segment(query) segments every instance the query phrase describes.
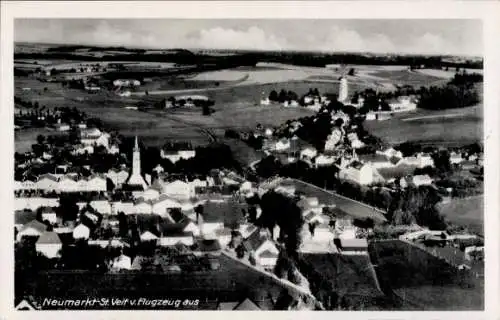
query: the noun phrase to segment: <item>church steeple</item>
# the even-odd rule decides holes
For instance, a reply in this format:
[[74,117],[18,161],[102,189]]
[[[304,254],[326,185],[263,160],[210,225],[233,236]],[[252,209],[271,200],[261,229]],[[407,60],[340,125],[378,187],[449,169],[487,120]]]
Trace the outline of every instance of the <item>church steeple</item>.
[[147,188],[147,184],[146,182],[143,178],[141,174],[141,170],[140,151],[138,143],[138,139],[136,135],[135,139],[132,160],[132,171],[129,177],[128,182],[129,185],[139,185],[144,187],[142,188]]
[[138,143],[138,139],[136,135],[135,137],[134,152],[139,151]]

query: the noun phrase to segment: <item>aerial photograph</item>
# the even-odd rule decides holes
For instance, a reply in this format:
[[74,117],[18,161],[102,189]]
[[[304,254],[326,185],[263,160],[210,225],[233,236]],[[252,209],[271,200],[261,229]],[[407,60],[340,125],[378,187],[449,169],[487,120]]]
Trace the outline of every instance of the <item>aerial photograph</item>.
[[14,23],[14,231],[14,307],[18,310],[173,310],[484,311],[484,223],[483,50],[482,21],[470,19],[137,19],[15,18]]

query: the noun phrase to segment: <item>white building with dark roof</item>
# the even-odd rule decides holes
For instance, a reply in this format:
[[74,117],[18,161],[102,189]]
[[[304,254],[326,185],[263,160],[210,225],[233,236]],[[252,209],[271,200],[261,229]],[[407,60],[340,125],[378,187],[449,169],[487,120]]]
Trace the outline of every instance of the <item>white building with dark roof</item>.
[[35,245],[36,251],[42,254],[46,257],[50,259],[55,258],[60,256],[60,251],[62,248],[62,243],[58,233],[54,232],[45,232],[40,235]]

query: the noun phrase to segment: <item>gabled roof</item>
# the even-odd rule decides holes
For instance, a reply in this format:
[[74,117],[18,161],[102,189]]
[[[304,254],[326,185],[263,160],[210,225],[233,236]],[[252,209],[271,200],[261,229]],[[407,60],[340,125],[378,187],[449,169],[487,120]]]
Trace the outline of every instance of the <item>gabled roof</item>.
[[257,229],[245,240],[244,244],[245,248],[249,251],[254,251],[258,249],[265,242],[270,239],[269,234],[265,235],[261,234],[261,229]]
[[47,228],[47,226],[37,220],[32,220],[24,225],[21,231],[25,230],[29,228],[32,228],[40,232],[45,232]]
[[45,232],[41,234],[37,241],[37,244],[60,244],[62,243],[61,240],[56,232]]
[[189,221],[186,221],[188,218],[182,211],[178,210],[170,210],[169,215],[172,219],[173,219],[174,223],[186,222],[186,226]]
[[363,249],[367,249],[368,245],[368,243],[366,239],[361,239],[355,238],[357,239],[340,239],[340,243],[342,247],[342,249],[351,249],[356,248]]
[[264,258],[277,258],[279,254],[274,252],[269,251],[271,250],[266,250],[261,253],[260,253],[259,257]]
[[51,174],[44,174],[39,176],[38,181],[41,181],[43,179],[48,179],[53,181],[56,182],[58,181],[58,178],[55,176]]
[[397,156],[393,156],[389,158],[389,161],[393,164],[395,165],[400,162],[402,158],[396,157]]
[[366,162],[371,162],[375,163],[386,162],[388,161],[388,159],[385,155],[374,153],[376,154],[365,154],[357,156],[363,161]]
[[144,241],[145,240],[154,240],[158,239],[158,237],[150,231],[145,231],[140,235],[140,239]]
[[359,161],[354,161],[348,166],[357,170],[359,170],[365,165]]
[[261,310],[259,306],[257,306],[254,302],[247,298],[233,309],[234,310],[241,310],[250,311]]

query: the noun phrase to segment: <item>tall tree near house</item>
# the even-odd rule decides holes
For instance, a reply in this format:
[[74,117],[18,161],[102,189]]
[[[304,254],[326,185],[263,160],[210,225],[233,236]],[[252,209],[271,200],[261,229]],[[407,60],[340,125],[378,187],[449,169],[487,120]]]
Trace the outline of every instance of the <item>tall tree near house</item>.
[[126,215],[125,216],[124,212],[119,212],[118,216],[119,226],[119,236],[123,238],[127,236],[129,231],[128,228],[128,223]]
[[276,90],[272,90],[270,93],[269,98],[269,100],[274,102],[278,101],[278,94]]
[[45,136],[44,136],[40,134],[37,137],[37,143],[41,145],[44,144],[45,140]]
[[285,245],[289,256],[296,258],[297,256],[297,251],[301,242],[300,232],[304,223],[301,211],[296,204],[295,200],[289,198],[273,191],[270,191],[263,195],[261,199],[261,205],[262,213],[257,222],[257,224],[270,230],[272,230],[276,224],[278,225],[285,235]]

